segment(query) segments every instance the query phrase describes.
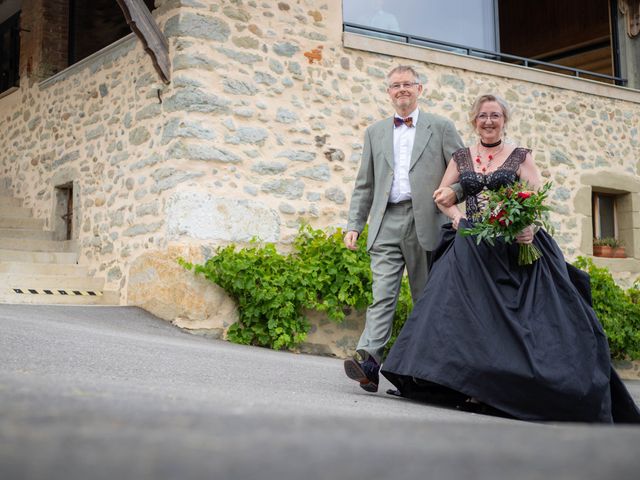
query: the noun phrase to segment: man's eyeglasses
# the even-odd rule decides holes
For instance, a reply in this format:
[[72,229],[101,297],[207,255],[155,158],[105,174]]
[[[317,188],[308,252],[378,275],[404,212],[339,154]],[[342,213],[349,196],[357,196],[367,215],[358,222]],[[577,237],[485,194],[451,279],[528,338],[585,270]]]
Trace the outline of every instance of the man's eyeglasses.
[[419,84],[420,83],[415,82],[411,83],[405,82],[407,83],[394,83],[389,85],[389,89],[391,90],[408,89]]
[[481,113],[476,116],[476,120],[477,119],[481,121],[486,121],[487,119],[491,119],[492,121],[496,121],[503,117],[503,114],[499,113],[491,113],[489,114],[485,113]]

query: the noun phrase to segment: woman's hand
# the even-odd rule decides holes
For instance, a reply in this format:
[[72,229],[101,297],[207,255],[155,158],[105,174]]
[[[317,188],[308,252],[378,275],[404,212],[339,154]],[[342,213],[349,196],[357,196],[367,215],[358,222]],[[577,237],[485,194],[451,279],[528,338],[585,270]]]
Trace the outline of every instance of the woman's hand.
[[519,233],[516,237],[516,242],[520,244],[530,244],[533,242],[534,234],[534,230],[533,226],[528,226]]
[[456,215],[451,219],[453,228],[456,230],[458,230],[460,220],[464,218],[466,219],[466,217],[462,214],[461,213],[458,215]]

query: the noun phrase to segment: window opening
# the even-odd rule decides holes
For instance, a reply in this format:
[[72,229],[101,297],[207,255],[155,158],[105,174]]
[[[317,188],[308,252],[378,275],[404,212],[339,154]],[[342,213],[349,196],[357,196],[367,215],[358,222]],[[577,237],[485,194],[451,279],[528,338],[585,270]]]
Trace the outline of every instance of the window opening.
[[[121,9],[115,0],[69,0],[69,65],[74,64],[131,33],[130,27],[128,25]],[[154,8],[154,0],[143,0],[151,12]]]
[[592,196],[593,214],[593,227],[594,237],[599,239],[606,238],[618,238],[618,231],[616,211],[616,196],[614,195],[597,192],[593,192]]
[[0,93],[19,85],[19,54],[20,38],[19,34],[20,28],[20,11],[4,20],[0,19]]

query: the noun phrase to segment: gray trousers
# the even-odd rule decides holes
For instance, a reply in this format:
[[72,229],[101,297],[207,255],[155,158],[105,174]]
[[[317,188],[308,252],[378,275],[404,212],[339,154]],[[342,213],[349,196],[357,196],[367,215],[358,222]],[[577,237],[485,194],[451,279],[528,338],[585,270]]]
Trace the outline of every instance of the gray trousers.
[[379,232],[369,252],[370,256],[373,281],[373,303],[367,308],[365,327],[357,346],[357,352],[364,358],[371,354],[378,363],[381,363],[385,345],[389,342],[392,331],[394,314],[399,294],[402,277],[406,268],[408,274],[412,297],[415,302],[423,291],[428,275],[428,260],[431,252],[424,251],[417,238],[411,201],[399,204],[387,206]]

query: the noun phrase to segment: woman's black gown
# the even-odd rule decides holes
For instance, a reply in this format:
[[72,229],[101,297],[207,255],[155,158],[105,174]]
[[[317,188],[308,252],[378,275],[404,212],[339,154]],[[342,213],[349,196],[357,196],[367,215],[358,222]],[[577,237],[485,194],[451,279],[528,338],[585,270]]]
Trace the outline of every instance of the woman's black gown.
[[[433,261],[427,285],[380,370],[398,389],[402,396],[430,402],[462,404],[471,397],[485,405],[519,419],[541,421],[618,422],[640,422],[640,412],[611,365],[608,344],[604,331],[591,306],[589,278],[587,274],[566,263],[558,245],[543,229],[536,233],[534,242],[543,255],[530,266],[518,266],[518,245],[498,241],[494,247],[483,242],[478,246],[474,237],[458,235],[449,224],[444,226],[441,242],[433,254]],[[475,173],[469,149],[462,149],[453,154],[460,173],[460,182],[467,196],[467,218],[472,219],[482,208],[482,191],[486,188],[494,190],[517,181],[517,170],[529,150],[517,147],[500,168],[489,175]]]

